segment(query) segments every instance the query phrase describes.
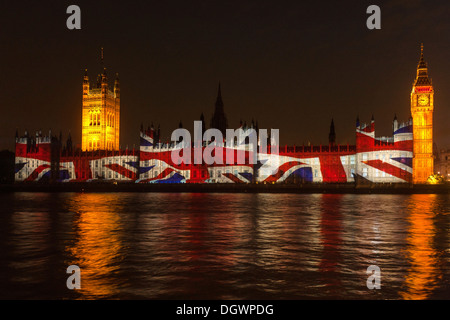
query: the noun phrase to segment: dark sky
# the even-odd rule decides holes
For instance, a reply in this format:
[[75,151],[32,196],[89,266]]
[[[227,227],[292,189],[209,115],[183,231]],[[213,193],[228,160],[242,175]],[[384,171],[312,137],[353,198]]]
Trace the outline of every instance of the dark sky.
[[[190,130],[203,111],[209,122],[213,111],[219,80],[222,85],[222,95],[230,126],[237,127],[240,120],[258,119],[260,128],[280,128],[280,144],[327,143],[330,120],[334,117],[338,143],[355,143],[354,123],[358,113],[362,121],[370,121],[371,114],[375,115],[377,135],[390,135],[394,113],[402,120],[407,120],[410,114],[410,94],[420,52],[420,43],[424,42],[426,58],[435,89],[434,139],[440,148],[450,147],[450,128],[448,124],[450,96],[450,6],[449,0],[337,1],[109,1],[2,1],[0,9],[1,72],[0,89],[0,149],[14,149],[14,131],[52,130],[58,135],[61,129],[65,139],[70,129],[76,143],[81,143],[81,113],[82,77],[87,67],[92,80],[100,69],[100,46],[105,49],[105,63],[112,80],[114,72],[119,72],[121,81],[121,147],[137,145],[140,124],[161,123],[162,133],[167,139],[180,120]],[[82,30],[71,31],[66,28],[66,8],[73,3],[79,5],[82,12]],[[382,29],[371,31],[366,28],[366,8],[372,4],[380,5],[382,14]]]

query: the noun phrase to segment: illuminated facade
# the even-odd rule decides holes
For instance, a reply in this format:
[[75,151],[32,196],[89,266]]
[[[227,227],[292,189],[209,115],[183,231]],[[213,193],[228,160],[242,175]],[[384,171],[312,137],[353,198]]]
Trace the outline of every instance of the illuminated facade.
[[428,70],[427,65],[424,59],[423,50],[423,44],[421,50],[421,54],[417,70],[417,75],[412,88],[411,97],[411,113],[413,120],[414,151],[413,166],[413,183],[426,183],[428,177],[434,173],[433,142],[433,120],[434,98],[434,92],[431,80],[428,76]]
[[98,75],[95,87],[90,83],[88,74],[86,69],[83,81],[82,116],[82,151],[108,150],[119,150],[120,128],[120,87],[118,75],[117,73],[113,90],[110,90],[107,77],[106,68],[103,68],[102,73]]
[[[203,162],[196,164],[174,163],[171,156],[173,149],[178,150],[174,142],[166,143],[161,141],[160,127],[157,131],[152,126],[145,129],[141,126],[140,135],[140,148],[136,150],[119,150],[120,91],[118,78],[115,83],[113,91],[109,91],[105,68],[98,78],[96,87],[92,88],[86,72],[83,83],[83,113],[82,148],[74,151],[70,135],[66,145],[62,145],[62,137],[44,136],[39,132],[34,138],[26,133],[23,137],[16,136],[16,159],[15,180],[19,182],[44,181],[64,182],[81,181],[110,181],[144,183],[290,183],[298,184],[307,183],[425,183],[433,171],[432,128],[433,92],[422,51],[411,96],[411,117],[408,121],[400,123],[395,115],[392,125],[392,137],[376,137],[374,117],[369,123],[356,122],[356,145],[341,145],[336,142],[335,122],[331,122],[328,143],[322,145],[280,146],[278,154],[272,154],[269,149],[261,149],[259,138],[256,153],[257,164],[248,161],[254,154],[248,141],[226,143],[211,141],[201,143],[202,153],[209,144],[215,143],[224,155],[230,150],[243,150],[246,162],[242,164],[207,164]],[[222,131],[228,127],[220,87],[211,123]],[[240,128],[245,132],[250,129],[258,130],[258,124],[252,121],[250,126],[241,123]],[[191,148],[191,156],[195,154],[194,144],[200,145],[195,141]],[[202,133],[206,128],[202,113]]]

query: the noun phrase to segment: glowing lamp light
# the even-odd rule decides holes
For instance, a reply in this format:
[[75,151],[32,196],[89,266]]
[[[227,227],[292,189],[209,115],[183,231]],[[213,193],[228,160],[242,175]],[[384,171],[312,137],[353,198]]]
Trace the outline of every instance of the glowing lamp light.
[[439,174],[434,174],[429,176],[426,183],[434,185],[439,184],[443,184],[444,182],[444,177],[442,176],[438,173]]

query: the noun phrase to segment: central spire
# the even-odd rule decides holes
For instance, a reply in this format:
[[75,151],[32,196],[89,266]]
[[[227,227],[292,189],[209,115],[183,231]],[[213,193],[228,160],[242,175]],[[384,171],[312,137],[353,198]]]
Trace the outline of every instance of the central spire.
[[329,136],[329,144],[331,145],[335,145],[336,140],[336,136],[334,123],[334,119],[332,119],[331,122]]
[[217,129],[221,131],[224,136],[225,136],[228,125],[227,119],[224,110],[224,105],[222,100],[221,89],[221,85],[219,81],[217,100],[216,98],[215,108],[211,121],[211,128]]
[[218,109],[222,110],[223,113],[223,106],[224,106],[223,104],[221,92],[221,85],[219,81],[218,92],[218,93],[215,106],[216,107],[216,111],[217,113]]

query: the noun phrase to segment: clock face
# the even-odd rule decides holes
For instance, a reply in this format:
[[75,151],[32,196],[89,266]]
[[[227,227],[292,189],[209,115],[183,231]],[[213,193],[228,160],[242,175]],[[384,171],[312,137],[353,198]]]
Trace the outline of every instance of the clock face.
[[428,96],[426,95],[420,95],[418,98],[418,102],[420,105],[424,105],[423,106],[428,104],[429,100]]

